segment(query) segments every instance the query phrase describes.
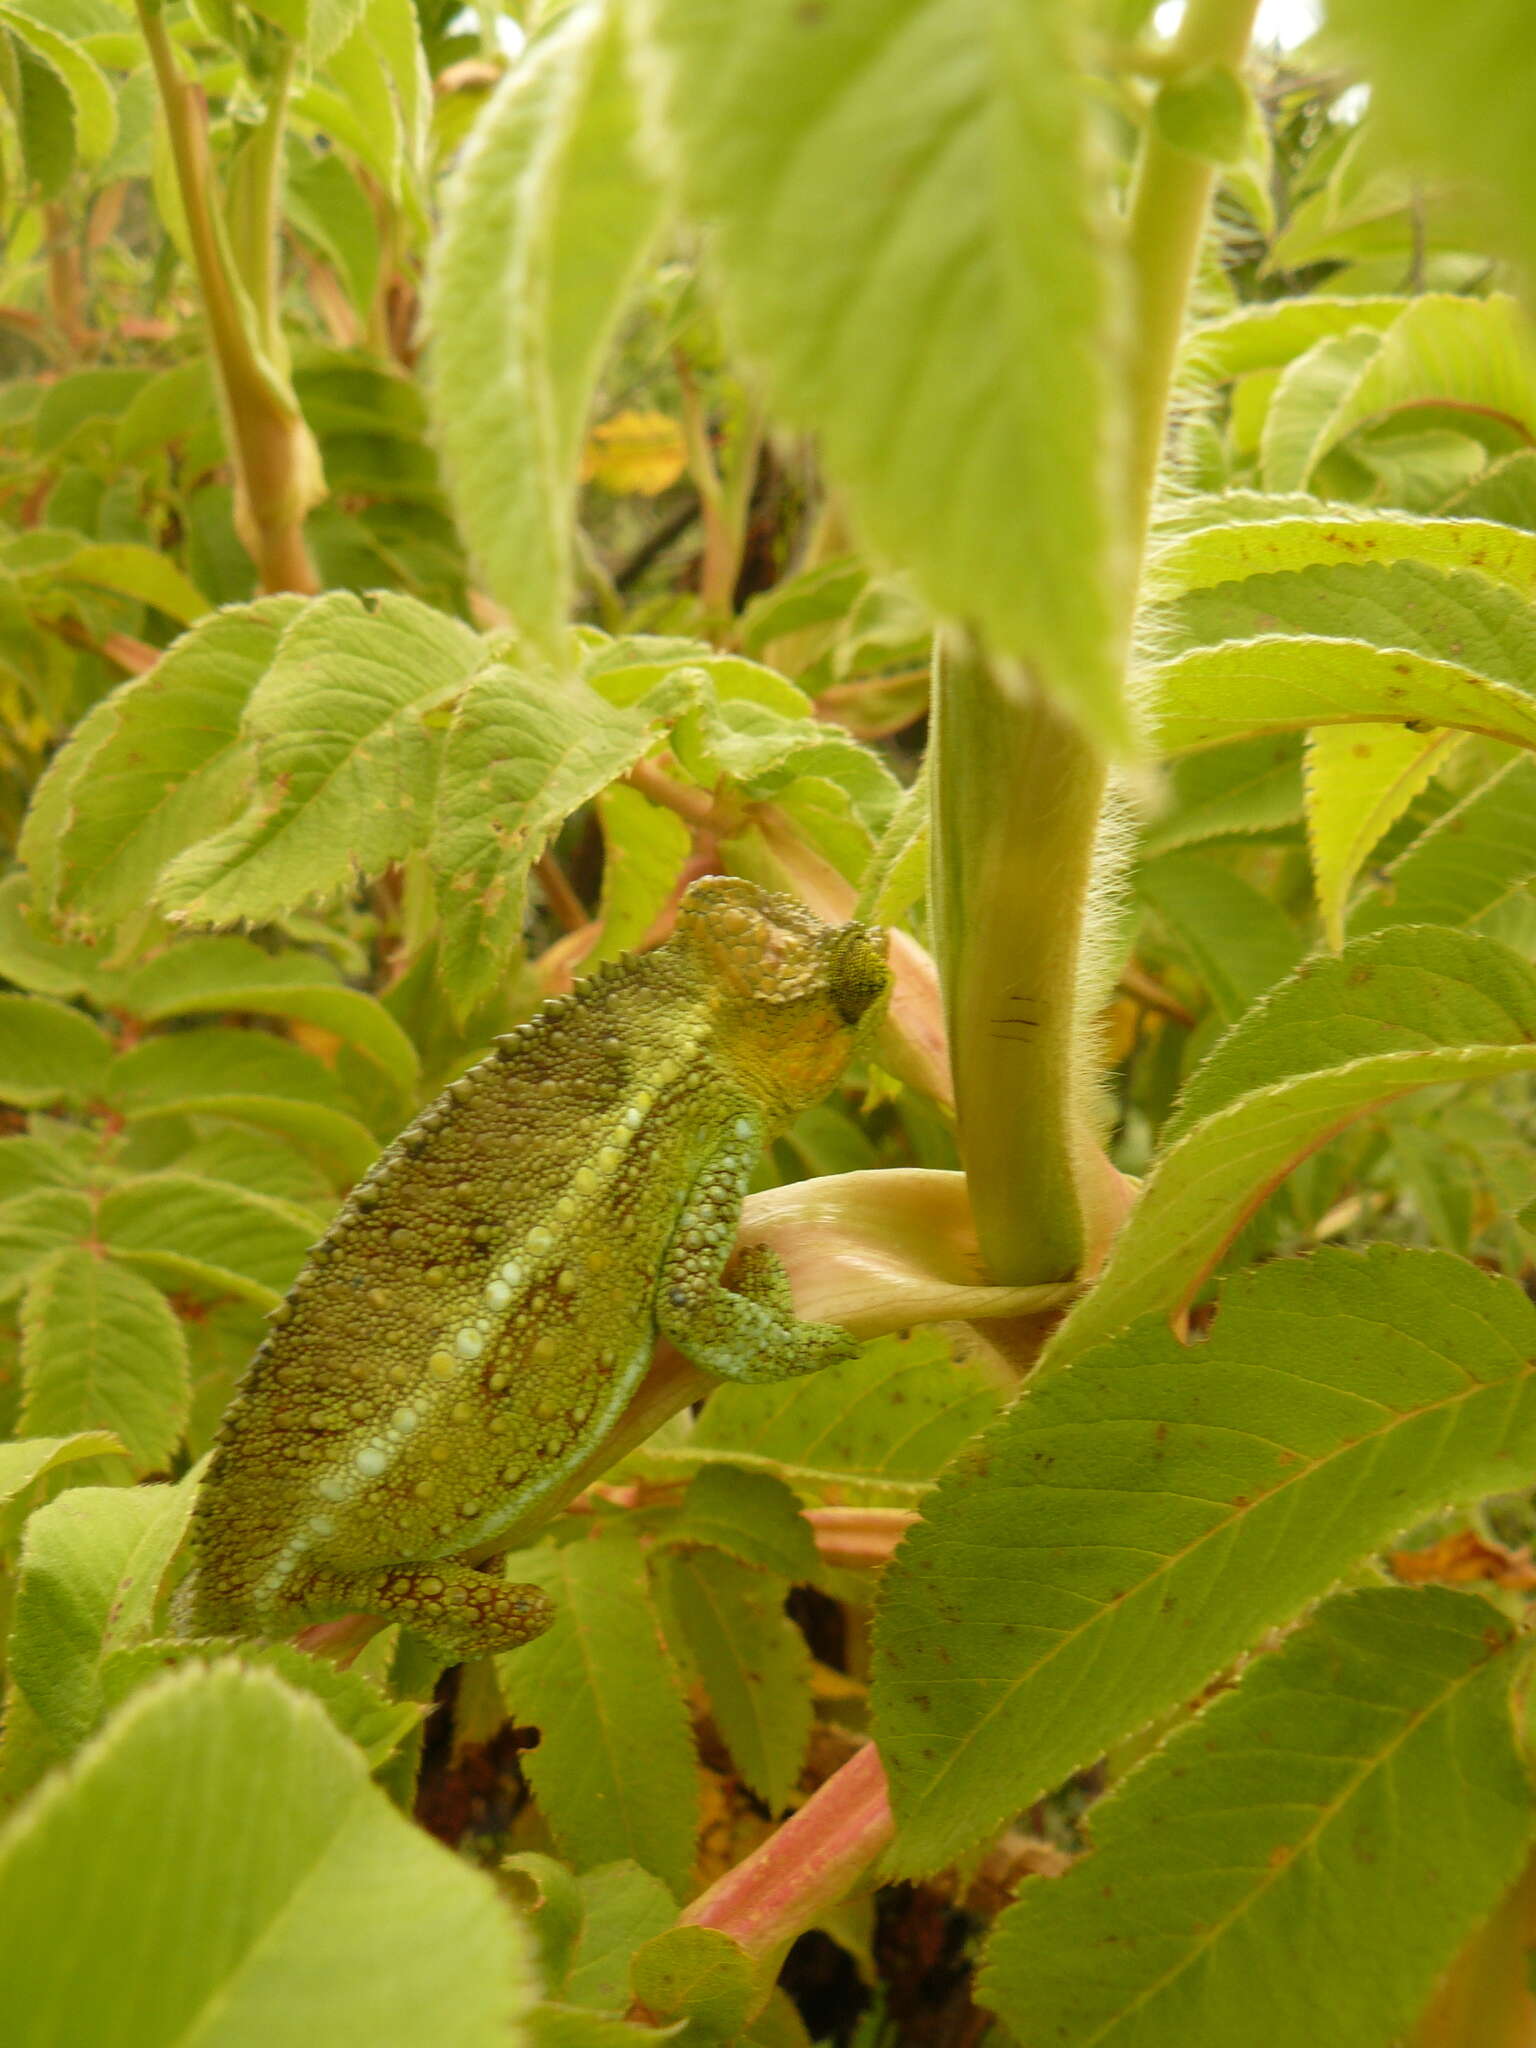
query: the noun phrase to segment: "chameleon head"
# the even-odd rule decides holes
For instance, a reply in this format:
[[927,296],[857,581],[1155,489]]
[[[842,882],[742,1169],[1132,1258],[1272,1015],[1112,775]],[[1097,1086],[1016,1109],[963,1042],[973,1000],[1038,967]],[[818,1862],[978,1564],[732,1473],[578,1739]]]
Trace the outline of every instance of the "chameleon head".
[[741,1071],[760,1077],[765,1101],[779,1114],[789,1115],[819,1100],[831,1088],[856,1047],[878,1022],[891,986],[884,930],[854,922],[830,927],[792,898],[771,894],[739,878],[710,877],[694,883],[681,900],[675,942],[688,951],[713,1001],[716,1031],[729,1043]]

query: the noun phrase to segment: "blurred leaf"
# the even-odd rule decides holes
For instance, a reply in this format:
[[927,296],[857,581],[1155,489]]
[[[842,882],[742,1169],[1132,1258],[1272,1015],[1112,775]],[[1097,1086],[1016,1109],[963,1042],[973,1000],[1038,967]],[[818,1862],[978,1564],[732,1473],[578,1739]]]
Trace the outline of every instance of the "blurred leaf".
[[362,1752],[371,1770],[377,1770],[430,1710],[418,1701],[389,1699],[365,1677],[282,1642],[246,1644],[213,1640],[186,1641],[142,1641],[131,1647],[110,1651],[101,1667],[101,1687],[105,1714],[112,1715],[127,1699],[168,1672],[194,1662],[206,1666],[236,1658],[246,1667],[272,1671],[294,1690],[317,1699],[338,1731]]
[[757,1997],[757,1974],[746,1952],[722,1930],[702,1926],[680,1925],[651,1939],[633,1956],[632,1981],[635,1996],[650,2012],[666,2019],[688,2019],[687,2044],[736,2041]]
[[568,8],[537,36],[483,111],[448,193],[428,296],[428,315],[434,335],[433,399],[459,519],[492,595],[504,604],[535,649],[553,656],[562,645],[571,589],[570,528],[582,429],[604,348],[660,214],[648,155],[639,148],[634,92],[625,59],[620,9]]
[[97,1024],[69,1006],[43,997],[0,993],[0,1099],[26,1107],[43,1107],[63,1101],[83,1104],[101,1091],[112,1054],[112,1042]]
[[68,94],[73,111],[75,144],[82,158],[94,164],[109,154],[117,133],[117,111],[112,87],[96,63],[74,39],[51,28],[31,10],[0,0],[0,25],[28,49],[34,58],[54,72]]
[[1271,900],[1218,859],[1204,853],[1182,851],[1163,854],[1140,865],[1135,876],[1136,893],[1156,911],[1186,953],[1221,1017],[1229,1024],[1246,1014],[1256,999],[1295,969],[1304,947],[1295,926]]
[[144,1175],[111,1188],[102,1199],[95,1224],[101,1240],[116,1256],[169,1281],[183,1281],[218,1295],[230,1293],[265,1310],[277,1305],[322,1228],[313,1213],[297,1205],[190,1174],[165,1172]]
[[676,482],[686,469],[687,453],[681,424],[664,413],[625,410],[590,428],[580,470],[583,480],[594,482],[611,493],[656,497]]
[[138,1474],[164,1469],[181,1439],[190,1402],[187,1351],[181,1324],[159,1291],[130,1270],[81,1246],[61,1250],[40,1267],[30,1282],[21,1315],[23,1394],[20,1426],[25,1433],[59,1436],[90,1430],[109,1430],[123,1443]]
[[1300,749],[1293,737],[1274,734],[1172,761],[1166,777],[1166,807],[1157,811],[1142,835],[1142,850],[1147,859],[1213,839],[1273,832],[1303,821],[1304,807]]
[[1241,78],[1226,65],[1210,64],[1194,72],[1185,72],[1163,82],[1152,104],[1152,120],[1159,134],[1177,148],[1211,165],[1222,166],[1239,162],[1245,150],[1250,122],[1250,100]]
[[18,2048],[107,2039],[153,2048],[204,2037],[257,2042],[289,2034],[295,2012],[333,2041],[396,2048],[437,2035],[463,2048],[517,2048],[526,2038],[518,2020],[538,1995],[530,1945],[487,1878],[408,1825],[369,1781],[364,1757],[333,1728],[321,1708],[263,1670],[195,1665],[140,1693],[109,1726],[72,1775],[54,1780],[0,1838],[0,1966],[9,1989],[11,2038]]
[[146,1039],[116,1058],[103,1087],[108,1101],[132,1122],[161,1115],[211,1115],[281,1133],[325,1161],[344,1184],[363,1175],[380,1152],[379,1141],[359,1118],[356,1105],[325,1063],[286,1040],[261,1031],[214,1028],[171,1033]]

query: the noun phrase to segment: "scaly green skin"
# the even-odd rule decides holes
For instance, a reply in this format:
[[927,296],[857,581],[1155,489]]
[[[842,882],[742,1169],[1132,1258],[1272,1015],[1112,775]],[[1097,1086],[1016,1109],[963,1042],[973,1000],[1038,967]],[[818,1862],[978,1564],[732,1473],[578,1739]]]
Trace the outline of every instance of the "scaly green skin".
[[673,938],[653,953],[605,970],[508,1037],[393,1143],[353,1193],[282,1305],[223,1424],[197,1508],[194,1626],[212,1633],[288,1634],[303,1624],[362,1610],[406,1623],[454,1658],[511,1648],[543,1631],[551,1617],[544,1595],[465,1564],[529,1514],[612,1431],[644,1373],[658,1332],[698,1367],[729,1379],[771,1381],[850,1357],[857,1346],[841,1329],[795,1321],[781,1267],[762,1247],[744,1254],[735,1292],[721,1285],[751,1164],[768,1134],[831,1087],[889,990],[882,935],[856,925],[828,928],[799,906],[739,881],[711,878],[686,892]]

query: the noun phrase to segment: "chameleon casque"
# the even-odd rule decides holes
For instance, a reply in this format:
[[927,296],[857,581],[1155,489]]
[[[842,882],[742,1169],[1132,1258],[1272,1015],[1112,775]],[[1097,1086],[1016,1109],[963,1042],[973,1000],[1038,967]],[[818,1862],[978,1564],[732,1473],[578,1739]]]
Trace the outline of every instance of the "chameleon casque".
[[767,1136],[827,1092],[882,1008],[890,984],[883,933],[855,923],[829,928],[796,903],[736,879],[708,878],[689,887],[667,943],[596,972],[576,994],[551,999],[414,1121],[356,1187],[282,1304],[222,1425],[196,1509],[192,1622],[201,1631],[276,1635],[357,1610],[404,1622],[454,1658],[511,1648],[541,1633],[552,1617],[545,1595],[467,1564],[560,1484],[614,1427],[643,1376],[659,1333],[699,1368],[731,1380],[762,1381],[806,1373],[851,1356],[857,1345],[842,1329],[795,1320],[782,1267],[762,1246],[741,1255],[733,1292],[722,1285],[750,1169]]

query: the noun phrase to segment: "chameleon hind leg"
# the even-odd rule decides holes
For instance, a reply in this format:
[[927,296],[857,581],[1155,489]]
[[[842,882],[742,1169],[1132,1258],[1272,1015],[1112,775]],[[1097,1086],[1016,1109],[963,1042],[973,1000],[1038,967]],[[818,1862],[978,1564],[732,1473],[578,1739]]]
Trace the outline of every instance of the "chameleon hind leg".
[[859,1341],[835,1326],[796,1319],[787,1275],[777,1256],[765,1245],[746,1246],[739,1256],[732,1289],[719,1279],[733,1247],[748,1162],[740,1148],[727,1143],[692,1188],[660,1270],[656,1312],[658,1328],[697,1368],[740,1382],[767,1382],[802,1375],[855,1357]]
[[553,1605],[538,1586],[508,1580],[447,1560],[395,1566],[372,1571],[342,1572],[318,1567],[294,1577],[281,1596],[312,1618],[318,1610],[380,1614],[409,1628],[456,1661],[517,1648],[546,1631],[553,1618]]

